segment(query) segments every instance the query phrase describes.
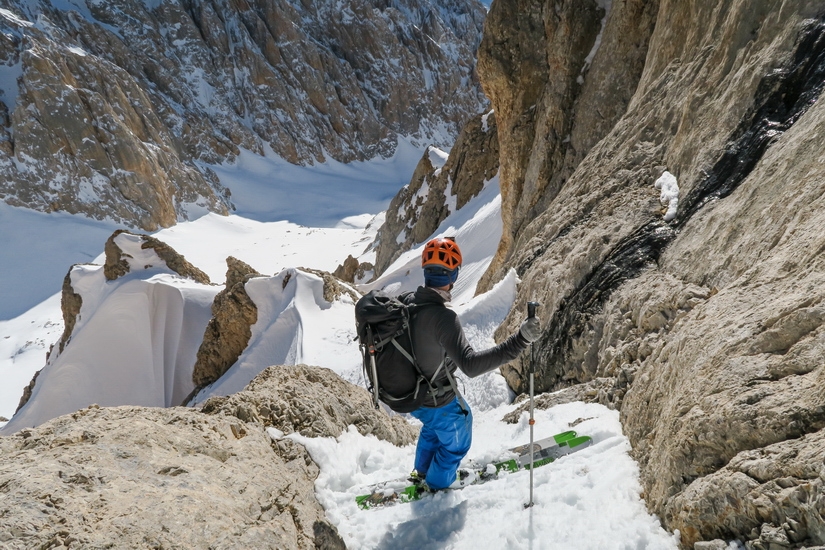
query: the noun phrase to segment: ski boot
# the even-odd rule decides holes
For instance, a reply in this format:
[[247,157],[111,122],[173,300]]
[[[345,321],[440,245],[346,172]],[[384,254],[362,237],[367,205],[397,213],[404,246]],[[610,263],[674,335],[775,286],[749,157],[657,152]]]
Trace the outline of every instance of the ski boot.
[[478,479],[478,475],[476,471],[472,469],[464,468],[459,468],[456,473],[456,480],[448,488],[461,488],[473,484]]

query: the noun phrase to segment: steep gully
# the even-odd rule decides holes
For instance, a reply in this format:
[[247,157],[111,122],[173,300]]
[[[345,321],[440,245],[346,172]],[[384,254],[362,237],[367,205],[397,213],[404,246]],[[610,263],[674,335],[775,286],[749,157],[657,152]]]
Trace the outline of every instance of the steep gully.
[[[587,329],[589,319],[599,312],[612,292],[624,282],[637,276],[648,266],[658,261],[660,254],[692,217],[707,204],[729,196],[748,176],[771,145],[798,120],[819,97],[825,85],[825,14],[807,24],[801,33],[794,52],[786,66],[763,77],[757,89],[754,105],[732,136],[727,147],[705,178],[680,200],[679,211],[675,219],[669,224],[658,218],[650,220],[618,243],[600,264],[595,267],[579,286],[563,299],[548,325],[548,329],[536,345],[537,391],[546,391],[569,385],[564,368],[564,359],[570,353],[573,344]],[[547,243],[516,268],[521,276],[553,241]],[[556,239],[570,231],[570,226],[560,232]]]

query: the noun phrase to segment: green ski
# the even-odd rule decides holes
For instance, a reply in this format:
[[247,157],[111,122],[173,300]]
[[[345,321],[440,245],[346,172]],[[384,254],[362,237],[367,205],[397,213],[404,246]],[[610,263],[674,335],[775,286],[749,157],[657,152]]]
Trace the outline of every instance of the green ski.
[[[510,473],[530,468],[530,445],[526,444],[508,450],[508,454],[518,454],[515,458],[498,461],[479,466],[471,464],[469,468],[460,468],[460,478],[447,490],[455,490],[497,479],[500,473]],[[431,493],[412,483],[406,478],[378,483],[369,487],[369,493],[357,496],[356,503],[360,509],[370,509],[419,500]],[[572,430],[533,442],[533,467],[539,467],[550,463],[561,457],[592,445],[592,439],[588,436],[579,436]]]

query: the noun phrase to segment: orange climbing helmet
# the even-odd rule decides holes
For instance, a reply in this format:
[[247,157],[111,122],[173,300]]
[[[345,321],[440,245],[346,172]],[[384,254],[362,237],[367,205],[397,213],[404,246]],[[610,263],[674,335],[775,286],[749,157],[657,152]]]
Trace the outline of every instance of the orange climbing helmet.
[[462,263],[462,255],[458,246],[453,238],[436,238],[429,241],[425,246],[422,255],[422,267],[433,266],[440,266],[452,271],[458,268]]

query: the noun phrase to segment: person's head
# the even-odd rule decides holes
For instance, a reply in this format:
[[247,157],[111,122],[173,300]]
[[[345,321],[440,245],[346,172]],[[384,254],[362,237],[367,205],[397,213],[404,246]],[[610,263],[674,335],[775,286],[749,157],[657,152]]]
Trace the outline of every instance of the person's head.
[[461,250],[452,238],[437,238],[431,240],[425,245],[422,255],[422,266],[424,270],[425,286],[437,288],[451,287],[457,279],[462,260]]

